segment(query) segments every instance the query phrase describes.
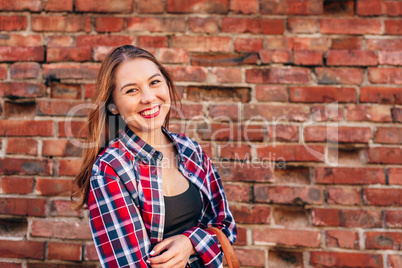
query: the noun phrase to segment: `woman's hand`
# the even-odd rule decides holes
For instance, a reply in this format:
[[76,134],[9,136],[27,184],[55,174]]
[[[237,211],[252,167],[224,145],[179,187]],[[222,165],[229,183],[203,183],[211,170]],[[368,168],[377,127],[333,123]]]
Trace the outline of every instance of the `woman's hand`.
[[191,255],[196,253],[189,238],[184,235],[178,235],[167,238],[160,243],[156,245],[151,253],[151,257],[147,261],[151,266],[153,268],[181,268],[186,267],[188,260]]

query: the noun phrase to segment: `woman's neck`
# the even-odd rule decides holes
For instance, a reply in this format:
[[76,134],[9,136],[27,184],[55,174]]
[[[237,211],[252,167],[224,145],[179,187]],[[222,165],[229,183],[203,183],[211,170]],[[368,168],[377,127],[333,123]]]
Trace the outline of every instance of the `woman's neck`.
[[157,150],[162,150],[165,148],[169,147],[171,144],[170,140],[166,136],[163,132],[161,127],[150,132],[142,133],[135,133],[148,144]]

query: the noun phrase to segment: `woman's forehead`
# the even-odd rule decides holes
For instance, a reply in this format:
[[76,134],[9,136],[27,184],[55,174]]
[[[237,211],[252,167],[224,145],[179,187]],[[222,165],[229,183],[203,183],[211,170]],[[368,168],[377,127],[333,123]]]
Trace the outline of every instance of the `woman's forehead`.
[[117,69],[116,76],[117,80],[124,79],[128,79],[132,80],[139,79],[147,79],[152,76],[156,73],[160,73],[160,71],[157,65],[153,62],[147,59],[139,58],[141,59],[135,59],[127,61],[121,63]]

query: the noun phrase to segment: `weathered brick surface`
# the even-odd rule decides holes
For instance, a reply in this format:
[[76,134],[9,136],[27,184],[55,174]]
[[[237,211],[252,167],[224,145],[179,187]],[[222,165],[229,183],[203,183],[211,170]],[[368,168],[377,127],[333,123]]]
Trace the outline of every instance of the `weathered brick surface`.
[[0,267],[21,268],[100,267],[88,224],[87,211],[71,211],[69,198],[73,179],[80,167],[82,149],[78,145],[86,135],[85,118],[90,109],[80,109],[66,120],[67,114],[78,105],[87,104],[95,94],[95,83],[101,62],[115,46],[130,44],[146,48],[168,67],[176,82],[182,111],[172,111],[171,130],[184,132],[197,141],[211,158],[219,174],[238,227],[238,237],[234,248],[242,267],[287,267],[291,268],[326,267],[402,267],[401,243],[402,129],[402,27],[402,1],[392,0],[147,0],[0,0],[0,238]]

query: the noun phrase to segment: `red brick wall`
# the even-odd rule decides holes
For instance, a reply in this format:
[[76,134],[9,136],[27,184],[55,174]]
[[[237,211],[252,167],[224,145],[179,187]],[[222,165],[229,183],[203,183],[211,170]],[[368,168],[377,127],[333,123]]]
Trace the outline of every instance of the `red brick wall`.
[[[340,1],[328,0],[111,0],[0,0],[0,231],[0,267],[69,267],[81,262],[94,266],[98,265],[89,229],[87,212],[72,212],[69,208],[69,189],[80,162],[80,150],[66,138],[72,134],[76,136],[85,118],[86,110],[75,115],[71,128],[66,129],[64,120],[72,107],[89,101],[93,93],[93,83],[102,58],[111,47],[126,44],[132,44],[147,48],[172,70],[182,97],[183,116],[172,119],[174,129],[182,130],[205,145],[205,149],[214,160],[221,176],[237,222],[239,234],[235,247],[242,267],[402,267],[401,245],[402,241],[402,153],[402,67],[402,1],[388,0]],[[317,120],[314,124],[306,126],[310,119]]]

